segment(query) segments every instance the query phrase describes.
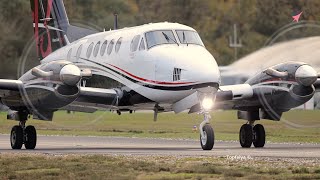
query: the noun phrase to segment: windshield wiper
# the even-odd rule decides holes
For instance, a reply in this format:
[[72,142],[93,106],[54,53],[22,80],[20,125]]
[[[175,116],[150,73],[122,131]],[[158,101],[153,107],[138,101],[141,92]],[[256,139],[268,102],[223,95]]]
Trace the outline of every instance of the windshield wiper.
[[179,45],[176,40],[173,39],[163,32],[162,33],[167,41],[169,42],[171,40],[179,46]]
[[188,42],[187,42],[186,37],[184,31],[183,32],[183,42],[186,42],[186,43],[188,47]]

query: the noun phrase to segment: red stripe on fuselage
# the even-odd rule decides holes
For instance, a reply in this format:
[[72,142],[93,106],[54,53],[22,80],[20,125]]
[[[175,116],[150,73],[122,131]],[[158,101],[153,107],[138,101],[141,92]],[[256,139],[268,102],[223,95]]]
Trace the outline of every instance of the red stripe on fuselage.
[[133,78],[138,79],[138,80],[150,83],[165,85],[185,85],[195,83],[193,82],[168,82],[158,81],[145,79],[134,75],[118,67],[111,64],[107,64],[119,70],[132,77]]

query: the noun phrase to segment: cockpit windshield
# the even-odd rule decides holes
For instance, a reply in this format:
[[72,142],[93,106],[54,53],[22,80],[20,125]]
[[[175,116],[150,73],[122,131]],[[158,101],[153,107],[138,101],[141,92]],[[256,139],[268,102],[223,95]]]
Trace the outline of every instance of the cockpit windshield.
[[147,45],[149,49],[150,48],[157,45],[164,44],[178,44],[176,39],[173,33],[173,31],[169,30],[161,30],[157,31],[153,31],[145,33]]
[[181,44],[194,44],[204,46],[204,45],[200,37],[197,32],[188,30],[176,30],[176,32],[180,41]]

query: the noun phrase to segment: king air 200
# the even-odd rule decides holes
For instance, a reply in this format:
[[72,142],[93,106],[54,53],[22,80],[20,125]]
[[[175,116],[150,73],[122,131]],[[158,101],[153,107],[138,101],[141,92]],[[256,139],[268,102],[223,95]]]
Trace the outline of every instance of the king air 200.
[[255,124],[256,120],[265,119],[279,121],[282,113],[305,103],[313,97],[318,80],[317,72],[310,65],[300,62],[288,62],[268,68],[250,79],[245,84],[226,86],[220,86],[220,73],[215,59],[207,50],[196,30],[190,27],[176,23],[158,23],[100,32],[70,25],[67,16],[62,0],[30,0],[33,20],[34,34],[40,64],[27,72],[17,80],[0,79],[1,103],[9,108],[7,118],[16,120],[20,123],[12,128],[10,139],[12,149],[21,149],[23,145],[28,149],[35,149],[37,141],[37,135],[35,127],[25,124],[31,115],[33,119],[46,120],[51,120],[55,111],[60,110],[65,110],[85,112],[93,112],[100,109],[117,111],[120,115],[122,111],[153,110],[155,121],[158,113],[173,111],[177,113],[184,111],[203,114],[204,120],[199,126],[200,134],[200,143],[203,150],[211,150],[214,145],[214,130],[209,123],[210,117],[209,112],[214,109],[233,109],[238,110],[238,118],[248,121],[240,128],[239,137],[241,146],[247,148],[253,145],[257,148],[265,146],[265,130],[261,124]]

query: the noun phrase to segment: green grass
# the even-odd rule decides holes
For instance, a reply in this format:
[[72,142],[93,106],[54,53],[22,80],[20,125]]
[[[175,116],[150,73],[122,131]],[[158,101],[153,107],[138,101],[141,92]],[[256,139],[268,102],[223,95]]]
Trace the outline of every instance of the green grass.
[[[192,127],[201,123],[202,119],[202,115],[182,113],[180,114],[168,113],[163,113],[159,114],[158,121],[153,123],[153,113],[136,113],[132,114],[124,113],[120,116],[115,113],[105,112],[100,111],[92,114],[88,113],[82,113],[68,114],[64,111],[56,112],[52,122],[33,120],[29,120],[27,124],[35,125],[39,134],[46,135],[75,135],[108,136],[144,137],[194,139],[198,139],[200,133],[192,131]],[[267,140],[273,142],[309,142],[320,143],[320,111],[305,111],[297,110],[285,113],[280,122],[268,121],[267,120],[257,121],[257,123],[262,123],[265,127],[267,135]],[[212,113],[212,118],[211,123],[215,129],[216,140],[238,140],[238,134],[240,126],[247,121],[236,119],[236,111],[218,111]],[[6,120],[6,112],[0,113],[0,133],[9,134],[12,126],[18,123],[14,121]]]
[[192,158],[184,157],[175,157],[167,156],[163,157],[151,156],[136,156],[132,157],[128,156],[86,155],[48,155],[26,154],[0,154],[0,179],[209,179],[216,178],[233,179],[237,178],[248,179],[319,179],[320,175],[319,171],[320,165],[318,164],[314,165],[313,162],[306,162],[302,168],[295,163],[283,161],[270,161],[263,159],[257,159],[241,161],[233,161],[223,157],[196,157]]

